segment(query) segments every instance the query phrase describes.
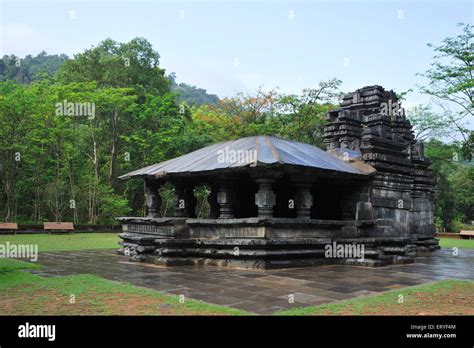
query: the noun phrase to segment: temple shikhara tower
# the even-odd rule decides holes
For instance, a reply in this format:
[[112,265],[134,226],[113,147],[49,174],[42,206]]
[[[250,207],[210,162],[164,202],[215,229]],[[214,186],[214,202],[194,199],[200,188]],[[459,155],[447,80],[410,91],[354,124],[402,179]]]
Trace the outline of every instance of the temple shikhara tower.
[[[118,251],[134,260],[164,265],[212,265],[254,268],[296,267],[335,263],[344,263],[375,266],[414,261],[417,253],[432,251],[439,248],[435,238],[433,198],[434,183],[428,169],[429,160],[425,158],[422,144],[415,143],[411,127],[394,92],[384,90],[380,85],[362,88],[344,97],[339,109],[328,112],[324,135],[327,151],[307,144],[266,136],[255,136],[212,145],[177,158],[143,168],[122,176],[123,179],[140,178],[146,182],[147,217],[118,217],[123,225],[122,248]],[[159,216],[160,198],[159,187],[170,182],[175,188],[175,209],[167,216]],[[206,218],[196,217],[196,199],[193,194],[194,188],[203,185],[209,188],[210,215]],[[331,248],[340,248],[341,253],[331,253]]]

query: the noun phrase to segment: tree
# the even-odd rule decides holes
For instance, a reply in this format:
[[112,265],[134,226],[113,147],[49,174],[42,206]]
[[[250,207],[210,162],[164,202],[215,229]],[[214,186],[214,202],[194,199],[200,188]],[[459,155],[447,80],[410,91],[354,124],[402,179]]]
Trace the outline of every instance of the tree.
[[459,144],[445,144],[438,140],[432,139],[426,143],[426,154],[432,162],[430,169],[431,169],[436,183],[435,206],[435,219],[439,228],[454,231],[458,231],[457,222],[470,222],[474,217],[474,168],[462,160]]
[[470,223],[470,221],[474,220],[474,166],[459,165],[449,178],[451,185],[454,189],[453,191],[455,205],[456,219],[465,223]]
[[[194,136],[191,116],[189,108],[184,104],[180,105],[176,103],[176,95],[172,93],[161,95],[147,94],[143,103],[136,105],[127,121],[125,130],[120,137],[121,142],[120,173],[125,173],[132,170],[169,159],[197,149],[200,144],[196,147],[189,146]],[[144,192],[143,183],[127,182],[125,186],[125,191],[135,211],[142,210],[144,202],[143,197]],[[126,161],[124,155],[128,155]]]
[[420,104],[407,110],[407,117],[413,127],[416,141],[425,141],[434,138],[440,138],[451,135],[453,131],[452,128],[452,124],[441,114],[434,112],[430,105],[424,105]]
[[453,38],[445,38],[438,47],[431,44],[427,45],[435,50],[434,62],[431,64],[431,68],[421,75],[430,80],[426,86],[421,87],[421,92],[425,93],[434,97],[442,103],[452,104],[456,109],[456,112],[450,113],[447,116],[448,121],[452,123],[466,143],[468,141],[469,131],[465,125],[466,118],[473,120],[474,112],[474,80],[473,76],[474,62],[474,44],[473,39],[474,35],[473,30],[474,26],[470,24],[465,25],[461,23],[459,25],[462,29],[462,33]]
[[17,192],[19,171],[23,164],[24,157],[28,151],[27,140],[30,130],[34,128],[33,122],[30,122],[32,114],[38,101],[36,97],[28,88],[13,82],[0,83],[0,177],[2,184],[4,200],[4,217],[5,221],[11,221],[14,217],[16,213],[18,194]]
[[161,94],[168,92],[170,88],[170,83],[168,79],[165,75],[165,71],[159,67],[159,60],[160,56],[158,52],[154,51],[150,43],[144,38],[135,38],[126,43],[118,43],[111,39],[107,39],[101,42],[97,46],[75,55],[74,59],[66,61],[62,66],[58,74],[61,81],[66,82],[89,82],[93,81],[97,82],[98,86],[107,88],[114,87],[122,88],[127,87],[133,87],[141,97],[145,92]]
[[245,95],[241,93],[235,97],[221,99],[217,105],[207,105],[192,108],[194,133],[203,139],[209,139],[209,143],[234,139],[247,136],[264,135],[276,136],[287,139],[309,143],[317,146],[324,147],[322,136],[326,113],[335,106],[336,99],[341,95],[339,88],[341,81],[336,79],[319,82],[318,87],[304,90],[301,95],[289,95],[281,94],[275,89],[267,91],[260,88],[255,93]]
[[342,94],[339,89],[343,81],[333,78],[326,81],[321,81],[317,88],[312,88],[304,89],[301,96],[295,95],[283,95],[278,99],[280,118],[280,126],[279,135],[285,138],[309,143],[320,147],[324,147],[323,138],[323,128],[325,121],[325,117],[328,111],[334,108],[338,98],[340,98]]

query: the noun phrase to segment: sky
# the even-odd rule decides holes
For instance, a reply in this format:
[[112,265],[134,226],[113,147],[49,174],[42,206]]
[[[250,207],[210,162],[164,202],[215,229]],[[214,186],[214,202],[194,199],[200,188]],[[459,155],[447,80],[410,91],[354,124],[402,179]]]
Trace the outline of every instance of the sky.
[[[319,81],[333,77],[343,80],[342,90],[348,92],[364,86],[377,84],[398,92],[408,90],[426,82],[419,74],[427,70],[432,62],[433,51],[427,43],[439,44],[446,37],[455,36],[460,33],[459,22],[474,23],[474,0],[340,1],[157,1],[45,1],[41,0],[15,1],[0,0],[0,54],[35,55],[43,50],[50,54],[64,53],[71,56],[95,45],[107,37],[123,43],[137,36],[146,38],[161,55],[160,65],[168,73],[175,72],[178,81],[198,86],[221,97],[234,95],[239,92],[252,93],[259,87],[270,89],[277,87],[283,93],[300,93],[302,89],[316,87]],[[430,101],[427,97],[415,92],[408,95],[405,107]]]

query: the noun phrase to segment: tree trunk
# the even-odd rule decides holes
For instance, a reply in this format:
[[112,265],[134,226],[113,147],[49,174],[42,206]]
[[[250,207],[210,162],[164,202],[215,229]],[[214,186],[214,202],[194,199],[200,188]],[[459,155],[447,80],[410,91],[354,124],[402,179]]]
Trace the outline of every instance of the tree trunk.
[[109,186],[110,186],[115,189],[115,170],[117,155],[117,141],[118,137],[117,134],[118,117],[118,113],[117,109],[114,109],[112,117],[112,144],[111,151],[110,155],[111,155],[109,170],[109,175],[108,180]]

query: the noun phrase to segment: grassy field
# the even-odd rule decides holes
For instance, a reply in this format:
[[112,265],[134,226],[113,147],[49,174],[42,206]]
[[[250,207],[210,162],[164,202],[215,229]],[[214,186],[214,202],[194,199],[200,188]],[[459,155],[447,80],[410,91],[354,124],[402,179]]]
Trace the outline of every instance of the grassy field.
[[468,240],[470,239],[461,239],[445,238],[441,238],[440,241],[440,246],[443,248],[451,248],[456,247],[460,249],[474,249],[474,239]]
[[118,243],[120,239],[117,233],[75,233],[73,234],[28,234],[6,235],[0,235],[0,244],[3,244],[7,242],[18,244],[37,244],[39,252],[76,250],[95,249],[110,249],[119,247]]
[[42,267],[36,263],[24,262],[8,258],[0,258],[0,275],[3,274],[9,273],[20,270],[27,269],[37,269]]
[[[474,282],[470,281],[454,280],[445,280],[437,282],[385,292],[381,294],[362,297],[316,306],[307,307],[299,309],[293,309],[277,312],[276,315],[474,315]],[[403,302],[398,302],[401,298]]]
[[93,275],[80,275],[50,278],[46,278],[21,271],[23,269],[41,267],[34,264],[8,259],[0,259],[0,315],[243,315],[248,313],[243,311],[190,299],[180,299],[179,296],[169,295],[124,283],[107,280]]

